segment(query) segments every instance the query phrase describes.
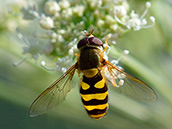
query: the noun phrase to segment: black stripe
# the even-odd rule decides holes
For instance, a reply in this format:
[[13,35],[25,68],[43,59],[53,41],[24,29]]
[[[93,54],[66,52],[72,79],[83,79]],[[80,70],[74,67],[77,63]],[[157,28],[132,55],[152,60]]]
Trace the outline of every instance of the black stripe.
[[106,108],[101,110],[99,109],[95,109],[90,111],[86,109],[87,113],[91,115],[97,115],[105,113],[107,110],[107,106]]
[[99,72],[95,75],[95,76],[91,78],[87,78],[86,76],[83,76],[83,80],[82,81],[90,86],[90,88],[86,90],[83,90],[81,85],[80,92],[82,94],[90,94],[99,93],[103,93],[107,91],[108,90],[106,84],[107,83],[105,83],[103,88],[99,89],[101,88],[95,88],[94,85],[98,82],[102,80],[103,78],[102,74]]
[[95,105],[106,104],[108,101],[108,94],[104,100],[101,100],[93,99],[89,101],[85,101],[82,97],[82,100],[83,104],[87,106],[90,105]]
[[100,72],[98,72],[95,76],[91,78],[87,78],[86,76],[83,76],[83,80],[81,80],[91,86],[93,86],[98,82],[102,80],[103,78]]
[[[83,90],[81,86],[80,90],[80,93],[84,95],[88,94],[101,93],[105,93],[108,89],[106,85],[106,83],[105,83],[103,88],[100,89],[96,88],[95,87],[90,85],[90,88],[86,90]],[[93,79],[93,81],[94,81],[94,80]]]
[[108,90],[106,84],[107,83],[105,83],[103,88],[99,89],[101,88],[95,88],[94,85],[98,82],[102,80],[103,78],[102,74],[99,72],[95,75],[95,76],[91,78],[87,78],[86,76],[83,76],[83,80],[82,81],[90,86],[90,88],[86,90],[83,90],[81,85],[80,92],[80,93],[84,95],[87,94],[102,93],[106,92]]

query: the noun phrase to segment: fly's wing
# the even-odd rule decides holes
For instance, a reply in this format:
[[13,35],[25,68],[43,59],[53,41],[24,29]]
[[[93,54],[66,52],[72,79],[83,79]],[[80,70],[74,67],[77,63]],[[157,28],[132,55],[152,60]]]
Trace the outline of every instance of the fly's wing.
[[126,95],[126,96],[136,100],[150,102],[155,101],[157,100],[157,96],[154,90],[149,86],[145,83],[138,79],[124,72],[119,68],[108,61],[106,61],[106,65],[104,66],[104,70],[102,71],[105,76],[110,83],[115,87],[115,89],[118,93]]
[[33,117],[44,113],[51,109],[56,105],[62,102],[65,98],[68,92],[71,90],[72,86],[71,80],[72,80],[75,70],[77,66],[77,63],[74,65],[65,73],[52,84],[42,93],[35,99],[30,108],[30,109],[29,113],[31,117]]

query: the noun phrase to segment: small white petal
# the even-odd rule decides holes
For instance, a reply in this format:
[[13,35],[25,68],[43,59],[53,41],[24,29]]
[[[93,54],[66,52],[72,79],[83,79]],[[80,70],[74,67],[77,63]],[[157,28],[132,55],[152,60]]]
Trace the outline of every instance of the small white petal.
[[51,35],[52,38],[57,38],[57,33],[53,32]]
[[116,42],[117,41],[112,41],[112,45],[113,43],[115,46]]
[[73,8],[72,7],[73,14],[74,14],[81,17],[82,15],[83,17],[84,8],[85,10],[84,6],[78,5],[76,6]]
[[97,22],[97,26],[101,27],[102,26],[105,24],[105,21],[101,19],[100,18]]
[[146,2],[146,7],[149,8],[151,7],[151,2]]
[[44,11],[48,14],[54,14],[59,11],[61,10],[61,9],[58,3],[54,1],[51,2],[51,1],[47,2],[46,2],[44,7]]
[[108,56],[105,52],[104,57],[105,58],[103,59],[108,60]]
[[143,24],[141,25],[146,25],[147,24],[147,20],[146,19],[142,19],[141,23]]
[[68,48],[71,48],[73,46],[73,42],[71,42],[68,44]]
[[70,5],[69,1],[65,0],[63,0],[59,2],[60,7],[63,9],[65,9],[69,7]]
[[151,16],[150,15],[150,20],[153,22],[155,22],[155,17]]
[[62,67],[62,69],[61,69],[64,74],[67,70],[66,68]]
[[41,65],[44,66],[45,66],[46,62],[45,64],[45,61],[41,61]]
[[135,13],[134,10],[132,10],[130,15],[132,19],[133,18],[138,18],[138,14]]
[[73,48],[74,51],[77,51],[78,50],[77,45],[74,45]]
[[115,65],[118,64],[118,60],[112,60],[111,63]]
[[123,50],[124,54],[127,54],[125,55],[129,54],[129,50],[124,50],[124,52]]
[[121,87],[124,83],[124,80],[122,79],[120,79],[119,84]]
[[122,17],[126,16],[127,12],[127,9],[122,5],[118,6],[114,6],[114,14],[118,16],[118,17]]
[[107,44],[103,44],[104,49],[105,48],[109,46]]
[[51,43],[55,43],[56,41],[57,40],[53,38],[52,40],[51,38]]
[[73,55],[74,51],[73,49],[70,49],[68,53],[70,54],[68,55]]
[[99,8],[102,4],[102,0],[98,0],[98,6]]
[[118,25],[116,24],[112,25],[110,25],[110,28],[112,31],[116,31],[118,27]]
[[54,27],[54,23],[53,19],[52,19],[49,17],[42,16],[39,23],[42,28],[48,30],[49,30]]

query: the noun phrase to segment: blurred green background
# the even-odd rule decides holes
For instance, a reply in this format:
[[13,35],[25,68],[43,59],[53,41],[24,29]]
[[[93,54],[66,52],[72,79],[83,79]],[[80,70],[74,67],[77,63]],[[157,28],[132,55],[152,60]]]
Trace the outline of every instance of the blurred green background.
[[[147,83],[155,90],[158,96],[158,101],[153,103],[141,103],[134,101],[122,96],[116,95],[111,86],[110,90],[109,101],[110,107],[107,115],[102,120],[95,120],[90,118],[83,107],[79,94],[79,88],[76,80],[76,85],[68,95],[64,102],[48,113],[34,118],[29,118],[28,111],[29,107],[33,100],[46,88],[55,80],[59,77],[59,73],[46,71],[32,60],[29,60],[25,62],[18,67],[15,67],[11,64],[23,58],[22,51],[16,32],[14,31],[16,26],[27,23],[18,23],[18,17],[7,14],[8,8],[13,5],[7,4],[1,0],[0,19],[0,128],[3,129],[57,129],[55,128],[64,129],[85,129],[89,128],[94,129],[166,129],[172,129],[172,35],[172,1],[168,0],[152,0],[152,6],[148,13],[156,18],[156,24],[154,27],[147,29],[143,29],[140,31],[131,31],[125,34],[117,43],[117,47],[123,50],[128,49],[131,53],[120,61],[126,69],[128,71]],[[136,10],[137,13],[141,14],[144,9],[144,0],[136,1],[138,0],[129,0],[130,8]],[[120,54],[111,51],[112,56],[117,56]],[[20,6],[15,5],[18,10]]]

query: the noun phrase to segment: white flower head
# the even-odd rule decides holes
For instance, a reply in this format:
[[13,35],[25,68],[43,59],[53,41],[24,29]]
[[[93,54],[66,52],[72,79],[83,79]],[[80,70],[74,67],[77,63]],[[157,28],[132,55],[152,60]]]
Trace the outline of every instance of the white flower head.
[[52,18],[51,17],[47,17],[44,15],[42,15],[42,16],[39,23],[42,28],[48,30],[52,29],[54,26],[54,22]]
[[[24,52],[30,54],[33,58],[37,59],[38,55],[42,54],[43,55],[47,56],[47,58],[51,57],[58,58],[58,61],[55,68],[47,68],[43,61],[42,66],[49,70],[55,70],[59,71],[64,72],[69,65],[71,65],[76,58],[75,53],[78,52],[77,45],[78,41],[84,37],[85,37],[85,34],[80,32],[85,29],[89,31],[95,29],[94,34],[95,36],[102,39],[110,33],[108,43],[109,43],[107,51],[105,53],[105,57],[108,61],[108,54],[110,49],[109,45],[116,44],[117,39],[121,36],[126,32],[126,28],[135,30],[139,30],[142,28],[150,27],[152,25],[147,25],[147,20],[145,17],[149,8],[151,7],[151,3],[149,2],[146,3],[146,9],[142,15],[140,16],[133,11],[128,15],[127,13],[129,9],[129,5],[127,0],[83,0],[82,2],[78,0],[48,0],[45,2],[44,9],[45,12],[39,11],[36,10],[36,6],[28,6],[28,8],[24,8],[21,10],[23,14],[23,18],[26,20],[32,20],[38,18],[40,26],[46,31],[48,32],[38,36],[37,38],[45,39],[46,43],[41,45],[42,42],[36,44],[32,44],[24,48]],[[122,56],[121,56],[116,60],[112,60],[112,63],[116,65],[120,60]],[[150,19],[151,22],[155,23],[155,18],[151,16]],[[122,55],[127,55],[130,51],[124,51]],[[120,78],[119,86],[123,84],[123,80]],[[21,34],[19,37],[22,38]]]
[[58,3],[54,1],[49,1],[45,3],[44,10],[46,14],[51,14],[49,15],[54,14],[57,12],[61,10],[61,9]]
[[152,23],[153,24],[147,25],[147,21],[146,18],[143,17],[145,17],[147,13],[149,8],[151,7],[151,3],[150,2],[146,2],[145,7],[146,5],[146,8],[142,15],[139,17],[139,15],[132,10],[129,16],[127,16],[127,15],[121,18],[122,17],[118,17],[118,9],[115,14],[115,18],[117,21],[118,22],[123,25],[127,27],[128,29],[132,29],[136,31],[137,31],[143,28],[149,28],[153,26],[154,26],[155,22],[155,18],[151,16],[150,19]]

